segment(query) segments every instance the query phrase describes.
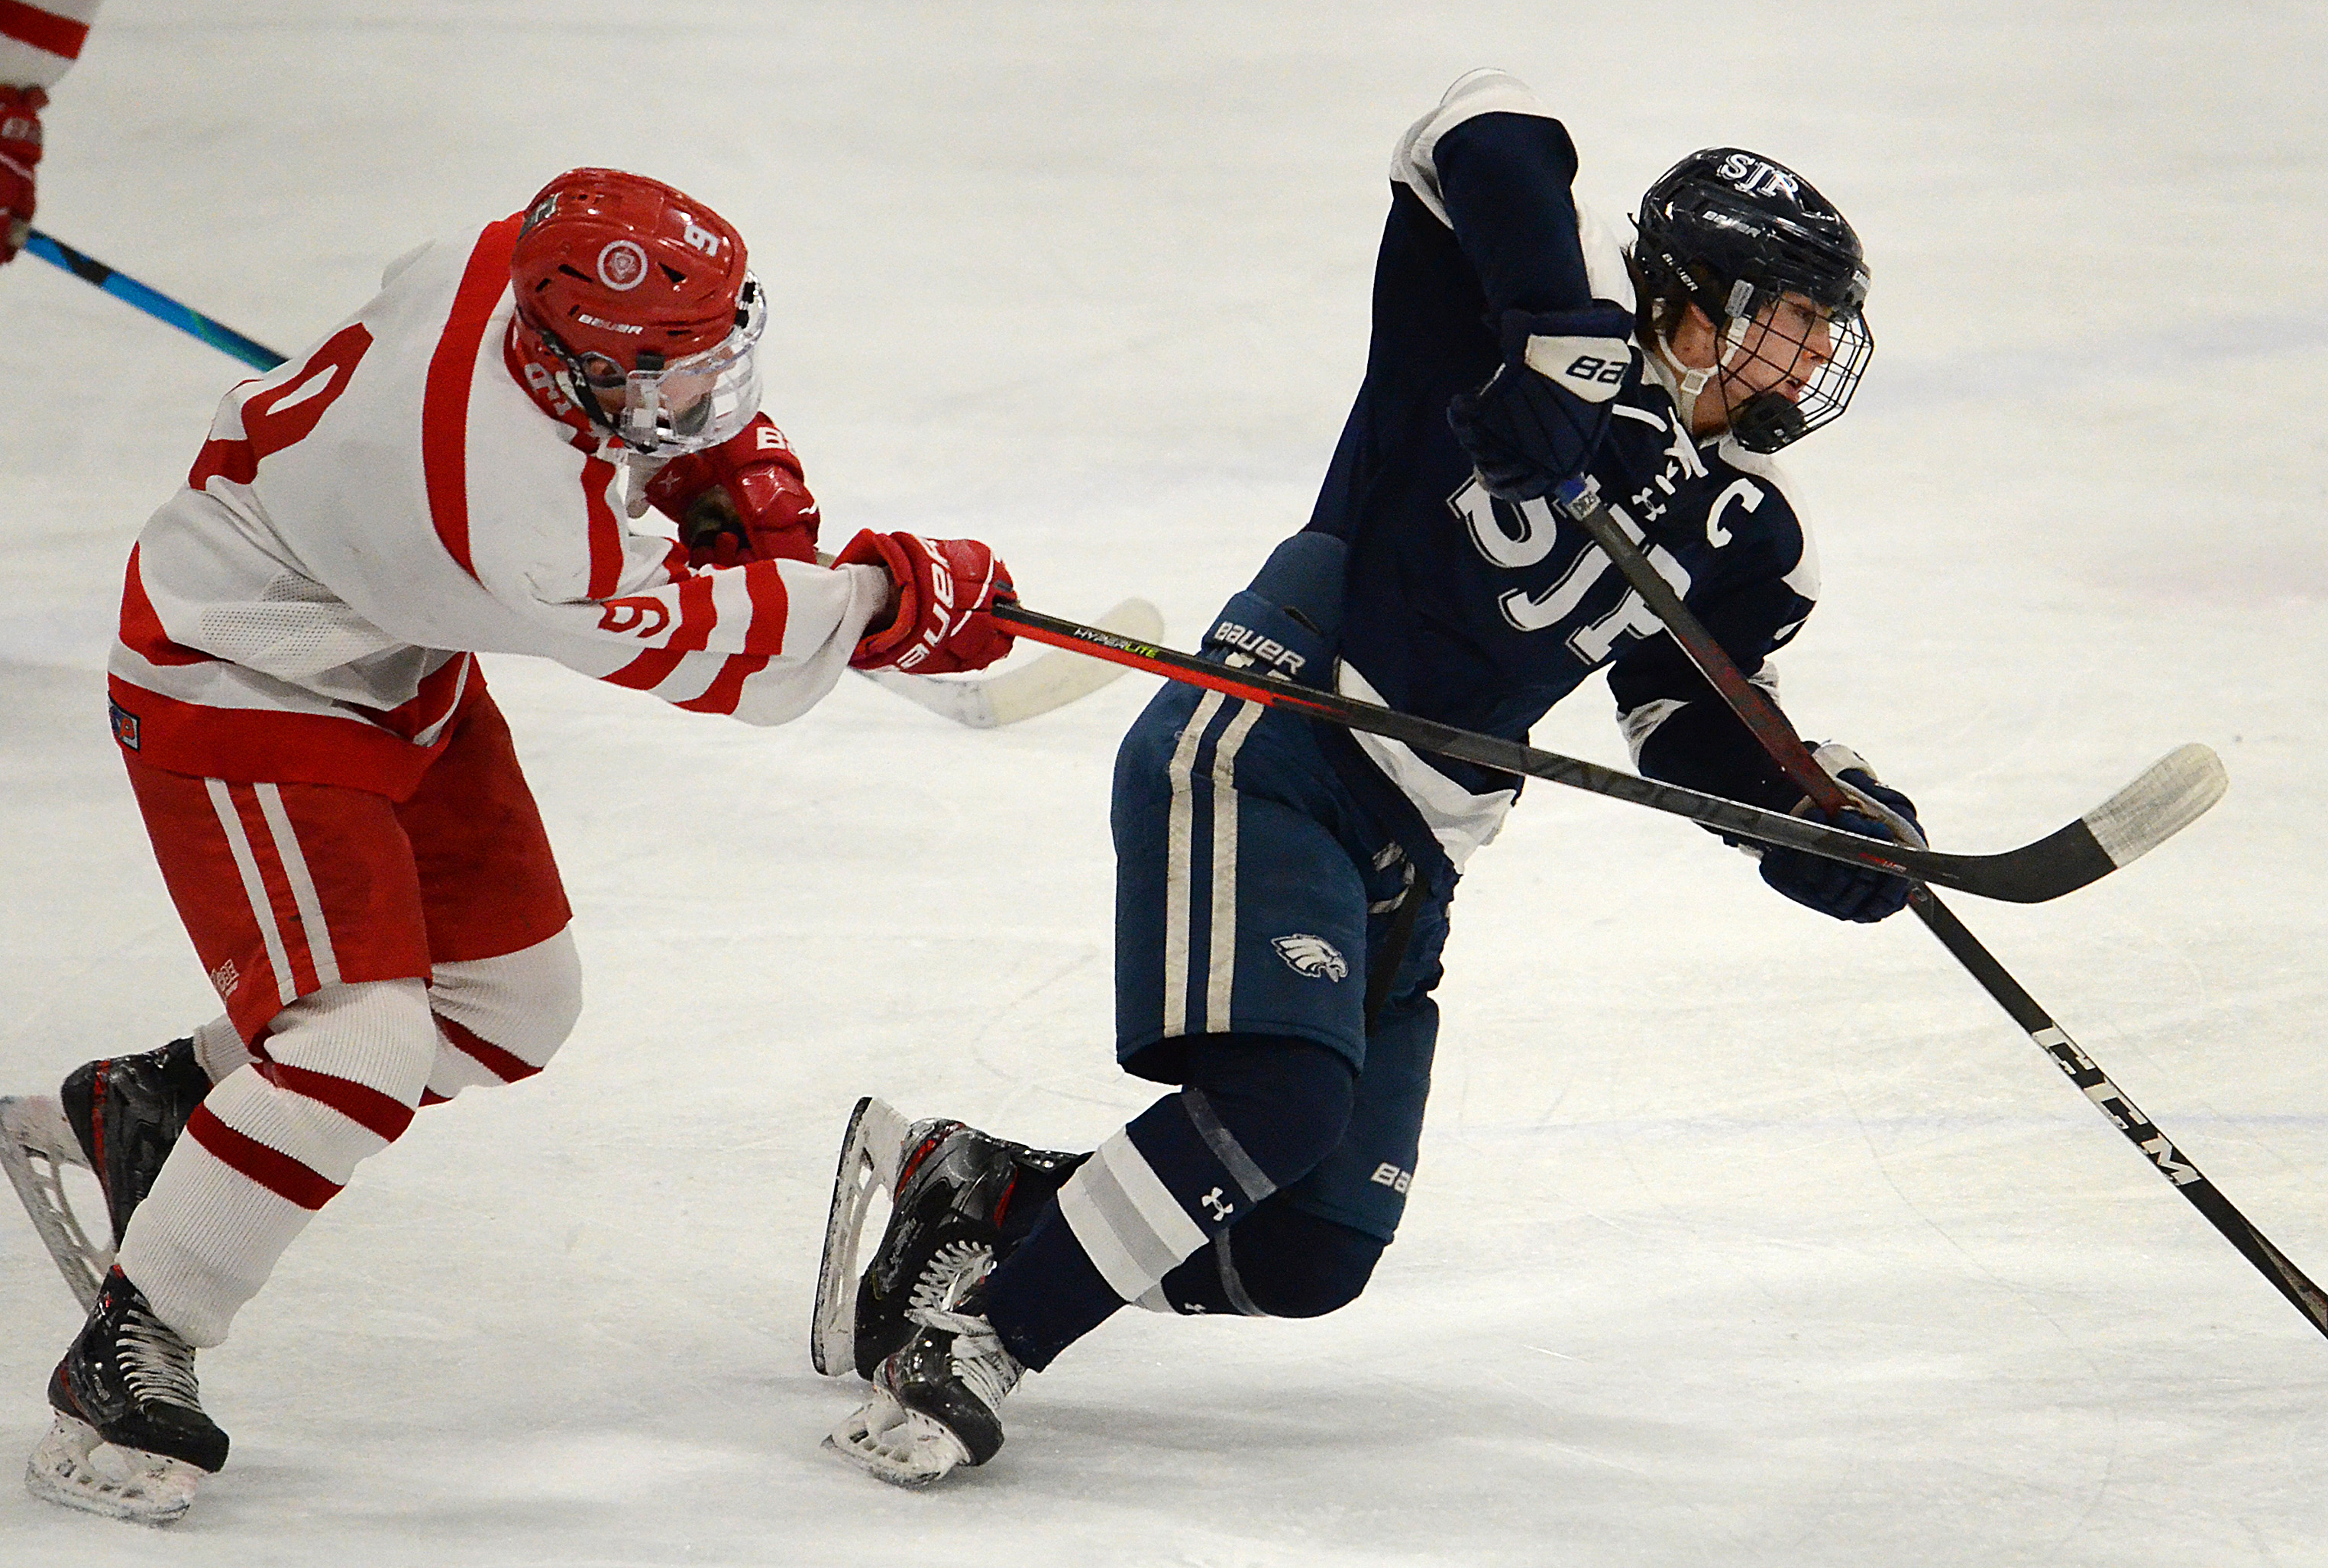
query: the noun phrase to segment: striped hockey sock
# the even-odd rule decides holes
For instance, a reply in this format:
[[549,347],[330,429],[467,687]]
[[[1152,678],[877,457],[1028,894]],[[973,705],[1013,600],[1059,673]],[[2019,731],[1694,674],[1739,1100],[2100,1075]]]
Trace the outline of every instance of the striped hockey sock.
[[1165,1276],[1286,1182],[1298,1179],[1331,1150],[1348,1117],[1353,1074],[1338,1054],[1301,1040],[1265,1040],[1213,1052],[1202,1082],[1166,1097],[1107,1139],[1065,1183],[1022,1245],[995,1272],[987,1289],[990,1319],[1017,1358],[1037,1370],[1127,1302],[1170,1310],[1161,1289]]

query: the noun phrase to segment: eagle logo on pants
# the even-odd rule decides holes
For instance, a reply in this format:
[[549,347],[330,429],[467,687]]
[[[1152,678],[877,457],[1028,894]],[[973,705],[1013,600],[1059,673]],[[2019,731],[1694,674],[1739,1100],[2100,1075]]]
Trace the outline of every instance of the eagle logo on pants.
[[1330,943],[1314,934],[1296,934],[1273,939],[1273,946],[1287,964],[1300,974],[1339,981],[1347,976],[1348,967],[1343,956]]

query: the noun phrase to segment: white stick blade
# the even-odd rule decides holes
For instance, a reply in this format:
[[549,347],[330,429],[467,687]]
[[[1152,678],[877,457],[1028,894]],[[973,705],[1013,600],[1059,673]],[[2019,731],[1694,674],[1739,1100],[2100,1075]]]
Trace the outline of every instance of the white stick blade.
[[951,720],[975,728],[993,728],[998,722],[988,697],[988,681],[952,681],[913,675],[892,670],[858,671],[871,681],[914,703]]
[[[1060,708],[1100,690],[1128,671],[1124,666],[1062,650],[1054,649],[1016,669],[990,677],[927,677],[890,671],[859,671],[884,687],[929,710],[970,728],[990,728],[1018,722]],[[1143,599],[1131,597],[1112,607],[1094,622],[1098,628],[1138,641],[1155,642],[1162,636],[1164,624],[1157,606]]]
[[[1047,712],[1096,691],[1128,672],[1125,666],[1063,650],[1051,650],[1022,668],[987,681],[986,690],[994,725],[1007,725]],[[1093,623],[1101,629],[1138,641],[1155,642],[1163,634],[1163,620],[1155,605],[1134,597],[1112,607]]]
[[2193,822],[2220,799],[2228,788],[2228,775],[2219,756],[2204,745],[2192,743],[2175,749],[2081,820],[2115,866],[2124,867]]

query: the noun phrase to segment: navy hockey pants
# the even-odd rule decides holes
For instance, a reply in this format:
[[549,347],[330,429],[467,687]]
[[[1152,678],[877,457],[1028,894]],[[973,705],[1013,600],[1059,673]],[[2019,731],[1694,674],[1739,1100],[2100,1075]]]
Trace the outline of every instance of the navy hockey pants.
[[[1419,870],[1341,785],[1306,720],[1180,686],[1161,692],[1128,735],[1119,758],[1112,818],[1118,858],[1118,1057],[1131,1073],[1182,1087],[1104,1141],[990,1282],[990,1316],[1017,1357],[1037,1368],[1127,1301],[1178,1311],[1312,1316],[1356,1298],[1400,1222],[1417,1160],[1437,1024],[1435,1001],[1452,878],[1442,862]],[[1386,962],[1393,966],[1368,1028],[1369,979]],[[1416,899],[1403,944],[1394,940],[1399,906]]]
[[[1312,1041],[1341,1056],[1357,1075],[1347,1130],[1319,1161],[1282,1189],[1288,1206],[1388,1242],[1394,1235],[1415,1167],[1439,1017],[1431,992],[1440,980],[1453,881],[1443,862],[1418,872],[1400,846],[1345,789],[1321,754],[1310,721],[1183,685],[1162,690],[1130,731],[1119,755],[1112,818],[1117,857],[1117,1056],[1129,1072],[1165,1083],[1187,1083],[1187,1041],[1209,1036],[1263,1037]],[[1401,954],[1386,953],[1401,898],[1419,898]],[[1385,958],[1395,963],[1370,1029],[1366,1014],[1370,978]]]

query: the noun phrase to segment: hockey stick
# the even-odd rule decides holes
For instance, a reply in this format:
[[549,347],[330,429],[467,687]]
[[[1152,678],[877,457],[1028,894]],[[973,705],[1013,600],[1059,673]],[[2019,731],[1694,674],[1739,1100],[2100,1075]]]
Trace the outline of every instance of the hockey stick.
[[[1921,920],[1962,966],[2173,1186],[2323,1335],[2328,1335],[2328,1296],[2252,1225],[2145,1116],[1927,887],[1912,885],[1909,901]],[[1563,485],[1554,502],[1591,535],[1788,778],[1823,811],[1867,810],[1820,766],[1782,712],[1750,681],[1638,549],[1635,526],[1610,511],[1589,479]],[[2220,764],[2214,763],[2214,795],[2223,789]]]
[[[878,684],[941,716],[971,728],[988,728],[1012,724],[1065,706],[1114,681],[1124,671],[1094,661],[1054,652],[1045,653],[1019,668],[995,675],[945,678],[923,677],[893,671],[859,671]],[[1144,599],[1131,597],[1098,616],[1095,624],[1108,632],[1137,641],[1151,641],[1161,636],[1164,624],[1156,606]]]
[[35,229],[29,231],[23,249],[102,290],[263,371],[282,364],[286,357],[98,260]]
[[2186,746],[2165,756],[2096,810],[2043,839],[2008,851],[1985,856],[1951,854],[1882,841],[1424,718],[1335,693],[1292,683],[1259,670],[1248,671],[1036,612],[1007,600],[991,613],[1020,635],[1245,699],[1402,741],[1416,748],[1508,773],[1521,774],[1682,816],[1733,835],[1947,886],[1980,897],[2025,903],[2043,902],[2074,890],[2130,862],[2201,815],[2223,792],[2220,762],[2204,746]]
[[[898,672],[867,672],[876,682],[928,709],[973,728],[993,728],[1037,716],[1075,700],[1109,683],[1112,676],[1094,680],[1078,662],[1045,659],[998,677],[947,681]],[[30,230],[22,248],[108,293],[264,372],[284,364],[286,357],[37,230]],[[1149,602],[1133,598],[1115,606],[1101,618],[1101,624],[1132,635],[1151,638],[1161,634],[1161,617]]]

